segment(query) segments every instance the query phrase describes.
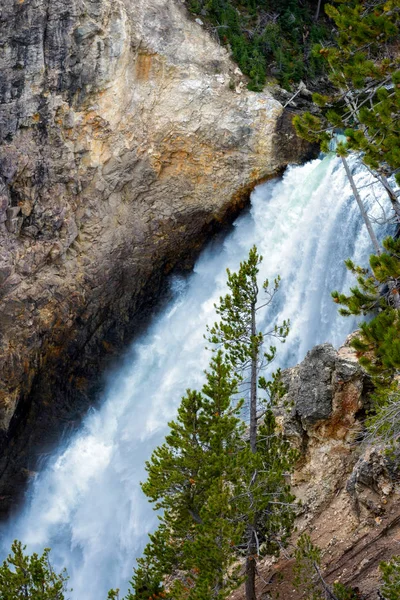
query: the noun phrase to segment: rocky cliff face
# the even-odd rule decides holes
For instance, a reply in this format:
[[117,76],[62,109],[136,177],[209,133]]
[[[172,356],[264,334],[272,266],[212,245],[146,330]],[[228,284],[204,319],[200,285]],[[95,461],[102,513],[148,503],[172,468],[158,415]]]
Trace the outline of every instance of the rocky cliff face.
[[[277,420],[283,432],[302,453],[292,478],[293,491],[300,502],[296,524],[297,530],[291,539],[294,545],[299,534],[306,531],[323,552],[324,577],[328,583],[340,582],[358,591],[360,600],[379,600],[378,590],[381,584],[379,572],[379,561],[390,559],[396,553],[400,537],[400,474],[393,467],[392,460],[378,448],[358,443],[371,389],[369,379],[358,363],[354,352],[347,343],[337,351],[328,343],[311,349],[302,363],[282,373],[287,392],[277,410]],[[286,558],[284,552],[278,561],[267,557],[262,564],[258,592],[260,600],[266,600],[279,597],[288,600],[298,600],[304,597],[293,585],[293,570],[294,560],[289,557],[294,546],[289,546]],[[232,600],[242,600],[245,594],[239,590],[232,595]]]
[[284,404],[290,406],[290,410],[283,408],[279,411],[278,420],[285,434],[301,452],[302,457],[293,479],[297,497],[302,501],[304,511],[314,513],[327,503],[343,484],[343,478],[357,459],[354,452],[354,443],[362,428],[359,416],[363,417],[369,382],[350,348],[346,345],[337,352],[329,343],[311,349],[302,363],[284,372],[283,381],[287,389]]
[[34,464],[25,457],[34,456],[38,445],[48,439],[49,422],[73,421],[88,398],[99,367],[99,357],[121,346],[134,329],[145,306],[150,306],[160,291],[165,274],[177,265],[190,261],[210,232],[242,204],[253,184],[304,156],[307,149],[294,135],[282,106],[267,93],[257,95],[246,90],[240,73],[230,61],[227,54],[186,12],[181,0],[0,0],[0,365],[0,481],[0,509],[7,504]]

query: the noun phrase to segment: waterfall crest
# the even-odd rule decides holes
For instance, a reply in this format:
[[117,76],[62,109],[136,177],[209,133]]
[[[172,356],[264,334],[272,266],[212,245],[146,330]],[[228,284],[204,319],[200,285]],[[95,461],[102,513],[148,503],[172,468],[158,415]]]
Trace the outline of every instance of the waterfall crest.
[[[213,243],[203,252],[191,276],[186,279],[176,278],[171,282],[173,299],[126,355],[117,370],[109,374],[107,390],[99,408],[90,412],[78,432],[58,450],[32,484],[20,514],[1,528],[0,554],[6,555],[14,538],[20,539],[32,553],[51,546],[52,565],[58,570],[65,566],[70,574],[73,600],[105,600],[109,588],[118,587],[125,591],[135,561],[147,540],[147,533],[156,526],[157,518],[140,489],[139,482],[145,478],[144,463],[155,447],[161,443],[182,396],[188,387],[201,387],[209,356],[204,347],[205,326],[215,320],[214,304],[225,290],[226,268],[236,269],[254,243],[264,258],[260,274],[263,279],[282,275],[281,290],[265,321],[291,319],[291,332],[284,346],[279,347],[275,366],[285,367],[299,362],[313,345],[329,341],[338,347],[356,326],[355,319],[339,317],[330,296],[332,289],[346,290],[353,282],[342,261],[349,256],[357,263],[366,264],[372,247],[338,158],[330,157],[288,169],[282,179],[260,185],[253,193],[251,209],[236,220],[232,233],[221,243]],[[359,167],[356,177],[362,187],[368,183],[370,176]],[[361,192],[367,204],[373,202],[373,189],[365,186]]]

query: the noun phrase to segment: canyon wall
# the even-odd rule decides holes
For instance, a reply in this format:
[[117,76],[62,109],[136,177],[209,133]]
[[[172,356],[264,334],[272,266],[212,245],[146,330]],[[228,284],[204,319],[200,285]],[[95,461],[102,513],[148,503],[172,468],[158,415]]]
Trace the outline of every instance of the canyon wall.
[[269,93],[256,94],[247,91],[243,77],[224,50],[187,12],[182,0],[0,0],[0,452],[0,512],[8,508],[17,491],[35,468],[37,452],[45,452],[60,434],[55,429],[75,426],[97,388],[102,359],[127,343],[159,296],[165,277],[174,267],[188,267],[206,238],[244,204],[254,183],[275,174],[288,163],[303,159],[310,149],[294,136],[289,116]]

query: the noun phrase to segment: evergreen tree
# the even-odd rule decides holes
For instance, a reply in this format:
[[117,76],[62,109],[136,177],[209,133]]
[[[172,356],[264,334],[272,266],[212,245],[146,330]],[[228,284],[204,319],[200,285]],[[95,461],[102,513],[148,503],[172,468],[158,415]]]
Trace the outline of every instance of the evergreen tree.
[[390,561],[386,562],[382,562],[380,565],[380,569],[382,573],[383,585],[381,588],[382,597],[386,600],[397,600],[400,596],[400,556],[394,556]]
[[295,562],[294,569],[294,586],[303,598],[306,594],[307,600],[358,600],[360,597],[357,591],[339,582],[335,582],[332,587],[325,579],[321,565],[322,561],[322,556],[321,549],[312,542],[309,535],[303,533],[299,538],[294,553]]
[[[250,445],[252,452],[256,453],[257,423],[263,415],[257,413],[259,406],[259,382],[263,389],[269,392],[278,391],[278,387],[267,383],[263,378],[259,381],[260,372],[274,360],[276,353],[276,347],[271,345],[267,353],[262,350],[267,337],[273,337],[283,342],[289,333],[289,324],[286,320],[281,324],[273,327],[270,331],[263,333],[257,329],[257,312],[271,304],[279,286],[279,276],[274,282],[274,286],[271,290],[267,279],[261,286],[265,297],[260,305],[259,300],[260,289],[257,278],[262,257],[257,253],[257,248],[253,246],[246,261],[241,262],[237,273],[233,273],[227,268],[228,279],[227,284],[230,292],[221,298],[216,310],[221,320],[208,329],[209,334],[208,340],[219,348],[223,348],[227,358],[237,376],[243,380],[247,378],[250,384],[249,404],[250,420]],[[279,371],[275,374],[273,383],[277,384],[279,377]]]
[[[135,572],[128,600],[163,597],[175,600],[223,600],[242,580],[234,564],[243,556],[246,562],[246,593],[248,600],[255,599],[255,582],[257,558],[263,553],[277,554],[291,532],[294,517],[293,499],[285,476],[291,471],[296,455],[276,429],[276,423],[270,407],[264,409],[263,422],[258,427],[257,400],[257,380],[263,362],[274,359],[275,348],[271,347],[268,353],[261,352],[265,335],[255,329],[258,293],[257,276],[260,258],[254,247],[247,261],[243,262],[237,274],[228,272],[228,284],[232,293],[221,300],[218,310],[222,320],[209,330],[210,338],[221,346],[214,353],[202,392],[188,391],[183,399],[176,420],[170,423],[170,431],[163,445],[155,450],[146,467],[149,479],[141,486],[156,508],[163,511],[157,531],[152,535]],[[245,380],[247,363],[250,368],[252,395],[256,409],[256,439],[246,440],[245,427],[242,419],[243,401],[237,401],[238,384]],[[282,327],[273,328],[270,333],[280,338],[286,337],[288,326],[286,322]],[[268,391],[281,390],[277,380],[270,384],[261,378],[261,386]],[[263,285],[267,295],[264,305],[270,302],[276,290],[269,292],[267,282]]]
[[295,496],[291,495],[290,486],[286,480],[286,476],[292,472],[293,466],[298,456],[296,452],[276,429],[276,422],[271,409],[267,409],[264,418],[257,431],[257,444],[255,454],[248,445],[241,456],[242,466],[241,484],[237,493],[237,508],[238,516],[245,526],[244,534],[240,547],[245,556],[245,569],[246,575],[245,584],[246,600],[256,600],[256,592],[255,587],[257,572],[257,565],[260,558],[266,555],[279,555],[280,551],[285,545],[292,531],[295,514],[294,507]]
[[372,0],[368,3],[358,0],[347,2],[326,6],[326,11],[335,22],[338,32],[336,43],[328,47],[317,46],[315,52],[323,56],[329,67],[329,75],[336,91],[327,95],[314,94],[313,100],[321,109],[320,117],[309,113],[293,119],[298,133],[311,141],[319,141],[323,151],[328,151],[331,140],[337,130],[345,130],[346,142],[338,144],[336,152],[341,158],[375,248],[375,255],[370,257],[370,270],[357,267],[350,261],[345,264],[357,277],[358,285],[351,289],[351,295],[333,293],[334,301],[342,305],[341,315],[372,315],[372,320],[361,324],[359,334],[351,343],[357,351],[360,362],[372,377],[376,390],[373,397],[375,414],[369,416],[367,423],[371,436],[385,443],[395,443],[399,434],[399,401],[398,386],[394,377],[400,369],[400,325],[399,321],[400,299],[400,242],[388,237],[384,242],[382,251],[373,231],[350,171],[346,157],[349,151],[356,151],[372,174],[382,185],[391,200],[396,220],[400,221],[400,206],[397,193],[386,178],[394,173],[399,183],[400,143],[400,61],[396,46],[399,32],[400,8],[395,0]]
[[370,258],[370,270],[355,266],[350,260],[346,261],[346,265],[357,277],[358,286],[353,287],[349,296],[336,291],[332,293],[334,301],[344,307],[338,310],[343,316],[373,314],[374,318],[370,321],[362,323],[360,327],[360,334],[352,341],[352,345],[357,351],[360,363],[373,376],[376,385],[387,386],[391,381],[400,368],[400,321],[399,317],[400,299],[399,293],[400,285],[400,241],[389,237],[384,240],[383,245],[385,251],[378,256],[373,254]]
[[318,141],[323,151],[328,151],[332,134],[335,130],[344,130],[347,138],[346,145],[339,145],[339,153],[344,157],[349,150],[360,153],[362,160],[385,189],[392,203],[396,218],[400,221],[400,206],[397,193],[388,181],[388,176],[395,172],[399,184],[400,150],[400,63],[397,47],[400,19],[400,9],[396,0],[372,0],[367,3],[360,0],[352,0],[346,3],[338,1],[336,5],[326,5],[325,10],[334,21],[337,28],[337,37],[334,43],[326,47],[320,44],[314,48],[314,54],[322,57],[326,61],[328,75],[336,91],[326,95],[314,94],[313,100],[320,108],[320,117],[309,113],[294,118],[294,123],[299,135],[311,141]]
[[10,554],[0,567],[0,600],[64,600],[66,589],[66,582],[68,578],[65,571],[60,574],[55,573],[49,561],[49,549],[45,549],[41,557],[35,553],[30,556],[24,554],[26,547],[16,540],[12,545]]
[[226,45],[243,73],[249,77],[248,89],[255,91],[262,91],[268,75],[276,77],[280,85],[289,89],[303,78],[312,82],[315,76],[323,72],[323,60],[319,55],[311,56],[311,45],[330,36],[330,29],[322,22],[316,24],[321,3],[316,0],[307,0],[303,3],[296,0],[186,0],[190,11],[201,16],[218,35],[222,43]]
[[[247,472],[241,477],[246,489],[244,495],[245,503],[241,509],[246,525],[246,600],[254,600],[257,565],[256,559],[259,555],[259,537],[265,533],[265,528],[260,527],[263,517],[268,513],[269,542],[278,531],[289,530],[293,513],[291,505],[293,499],[284,483],[284,473],[289,470],[289,463],[295,459],[284,441],[274,433],[275,421],[269,408],[266,412],[259,412],[259,388],[278,394],[281,390],[279,384],[279,371],[274,377],[272,382],[267,383],[265,379],[260,377],[260,371],[274,359],[277,349],[271,345],[268,352],[262,351],[266,336],[272,336],[284,342],[289,330],[289,324],[285,321],[265,334],[257,329],[257,312],[271,304],[279,286],[279,278],[275,280],[273,289],[270,291],[268,279],[261,285],[265,298],[260,305],[259,300],[259,285],[257,279],[262,258],[254,245],[251,249],[247,260],[242,262],[236,274],[227,269],[229,293],[220,298],[220,302],[216,309],[220,319],[209,330],[209,340],[219,348],[223,348],[228,360],[239,377],[250,385],[249,403],[250,421],[249,433],[250,453],[245,459]],[[276,501],[281,503],[282,517],[287,507],[287,519],[283,528],[276,528],[275,511],[271,510],[271,492],[275,497]],[[277,461],[272,463],[268,444],[272,444]],[[264,420],[262,431],[258,431],[258,423],[263,416]]]
[[228,570],[235,558],[232,551],[241,537],[243,526],[234,516],[234,509],[230,502],[239,472],[237,466],[237,454],[244,445],[243,439],[244,429],[239,417],[241,402],[232,408],[231,400],[237,391],[237,381],[231,374],[231,369],[224,361],[222,351],[213,357],[202,392],[188,391],[179,408],[177,419],[169,424],[170,428],[165,444],[155,450],[146,467],[149,477],[142,487],[147,496],[155,503],[155,509],[162,509],[161,523],[156,533],[150,536],[150,541],[136,571],[133,582],[134,592],[131,598],[138,600],[163,591],[162,583],[167,575],[173,575],[173,580],[167,592],[175,599],[206,600],[225,598],[238,583],[236,572]]
[[351,289],[351,294],[347,295],[336,292],[332,293],[334,301],[343,306],[338,310],[343,316],[356,315],[372,315],[372,319],[361,324],[358,335],[350,343],[356,350],[359,361],[371,376],[376,390],[372,396],[373,410],[367,420],[367,427],[372,441],[393,449],[397,446],[400,434],[400,397],[398,379],[400,367],[400,241],[389,237],[383,241],[384,253],[370,256],[370,270],[355,266],[350,260],[346,261],[347,267],[356,275],[358,284]]

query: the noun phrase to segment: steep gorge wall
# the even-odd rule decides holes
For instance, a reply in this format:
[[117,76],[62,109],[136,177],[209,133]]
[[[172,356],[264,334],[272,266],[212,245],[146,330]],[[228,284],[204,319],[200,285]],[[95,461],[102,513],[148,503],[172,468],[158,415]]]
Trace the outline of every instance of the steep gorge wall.
[[17,490],[35,467],[35,453],[49,442],[56,423],[71,427],[87,403],[99,372],[100,357],[121,347],[135,330],[146,306],[150,306],[161,290],[165,276],[174,266],[190,261],[210,232],[241,205],[253,184],[305,156],[308,149],[294,135],[282,106],[267,93],[256,94],[246,91],[241,76],[225,52],[196,22],[190,19],[181,0],[0,0],[0,452],[0,511],[7,509]]

